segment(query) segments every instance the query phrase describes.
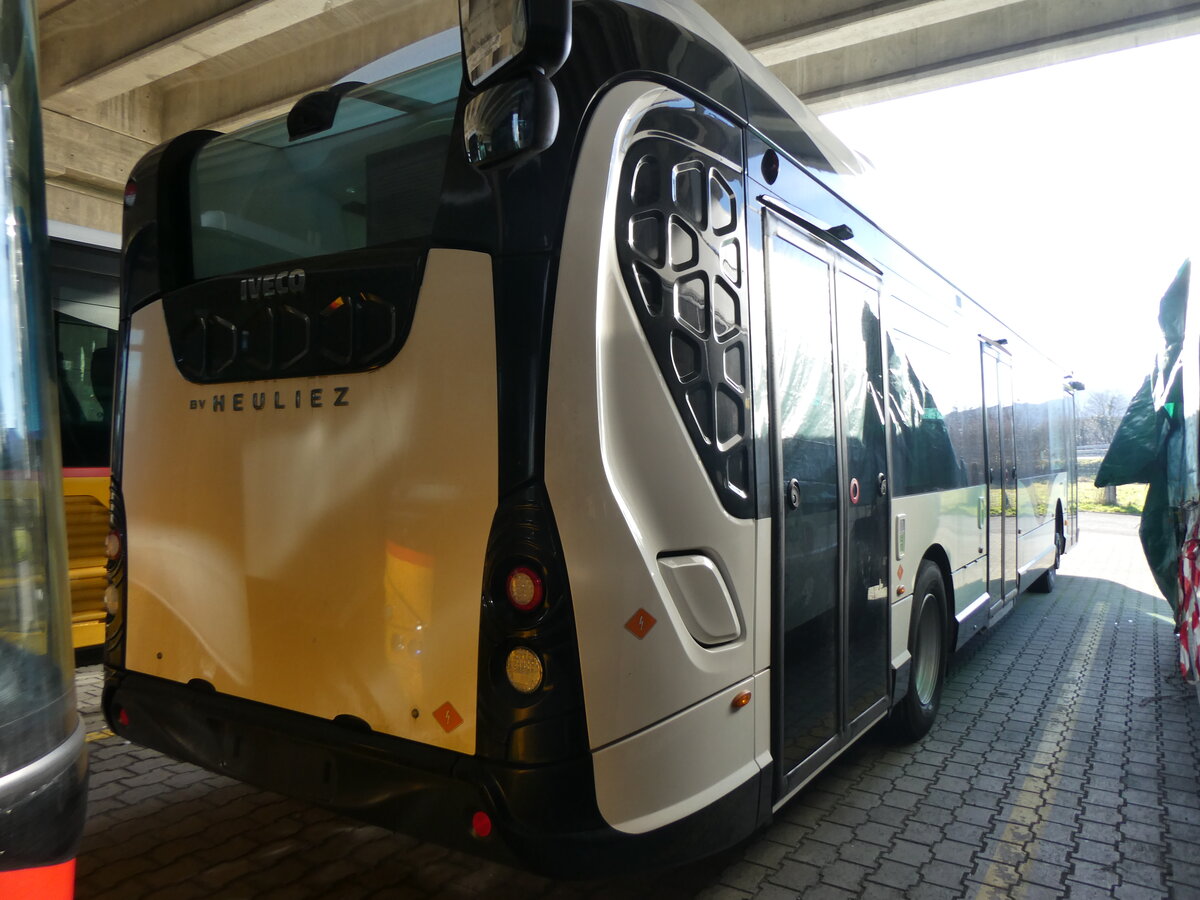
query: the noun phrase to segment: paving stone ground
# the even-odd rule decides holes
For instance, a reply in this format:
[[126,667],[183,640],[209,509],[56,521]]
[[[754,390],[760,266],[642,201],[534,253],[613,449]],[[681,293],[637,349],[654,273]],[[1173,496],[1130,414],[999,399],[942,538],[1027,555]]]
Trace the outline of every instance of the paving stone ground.
[[958,654],[949,671],[940,718],[922,743],[895,747],[883,734],[870,733],[779,812],[770,828],[721,855],[670,872],[578,883],[547,880],[402,836],[255,789],[104,734],[98,711],[101,667],[85,665],[77,674],[80,705],[92,734],[89,815],[78,863],[79,898],[304,897],[457,898],[698,898],[721,900],[846,897],[1200,898],[1200,702],[1179,676],[1169,608],[1154,587],[1137,543],[1135,517],[1087,515],[1084,542],[1065,557],[1055,593],[1022,597],[1013,613]]

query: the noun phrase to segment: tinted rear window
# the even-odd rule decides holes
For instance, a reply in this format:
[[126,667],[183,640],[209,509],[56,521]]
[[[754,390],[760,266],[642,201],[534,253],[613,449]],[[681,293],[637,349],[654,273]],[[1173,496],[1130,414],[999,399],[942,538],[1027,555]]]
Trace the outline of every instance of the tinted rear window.
[[346,251],[428,235],[436,212],[461,76],[460,58],[451,57],[347,93],[341,101],[332,128],[310,137],[289,141],[285,117],[214,139],[200,151],[193,165],[190,186],[195,277],[204,278],[282,261]]

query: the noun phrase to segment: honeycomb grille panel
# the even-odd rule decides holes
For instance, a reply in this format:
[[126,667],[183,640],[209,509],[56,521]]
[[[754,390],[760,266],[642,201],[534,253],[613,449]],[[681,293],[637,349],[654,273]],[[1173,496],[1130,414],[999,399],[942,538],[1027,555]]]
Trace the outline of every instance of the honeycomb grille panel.
[[684,425],[722,503],[728,513],[745,519],[754,516],[754,467],[745,279],[746,235],[741,174],[720,159],[684,144],[654,135],[634,142],[622,164],[616,228],[618,259],[631,301]]

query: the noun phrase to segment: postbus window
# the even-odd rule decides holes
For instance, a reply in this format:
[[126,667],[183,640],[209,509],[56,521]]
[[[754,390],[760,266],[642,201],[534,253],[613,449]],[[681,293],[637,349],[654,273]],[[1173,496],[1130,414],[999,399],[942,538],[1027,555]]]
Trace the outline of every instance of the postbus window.
[[72,468],[106,468],[109,464],[109,438],[112,416],[116,330],[118,326],[118,289],[117,254],[111,250],[55,240],[50,244],[50,272],[49,283],[54,314],[55,362],[64,467]]

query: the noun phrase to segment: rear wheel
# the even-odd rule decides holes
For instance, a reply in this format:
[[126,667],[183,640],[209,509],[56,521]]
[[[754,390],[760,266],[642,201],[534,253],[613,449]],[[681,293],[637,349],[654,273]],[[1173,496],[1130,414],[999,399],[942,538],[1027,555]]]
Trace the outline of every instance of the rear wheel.
[[905,741],[916,741],[927,733],[935,720],[942,691],[947,660],[946,595],[944,582],[937,566],[927,561],[921,564],[913,595],[914,604],[910,626],[909,648],[911,659],[908,674],[908,689],[903,698],[892,710],[891,720],[896,736]]
[[1048,570],[1030,585],[1030,591],[1035,593],[1048,594],[1054,590],[1056,579],[1055,566]]
[[1059,567],[1062,552],[1065,546],[1065,541],[1060,523],[1056,530],[1055,541],[1055,557],[1051,567],[1030,585],[1030,590],[1037,593],[1048,594],[1054,590],[1056,579],[1056,573]]

